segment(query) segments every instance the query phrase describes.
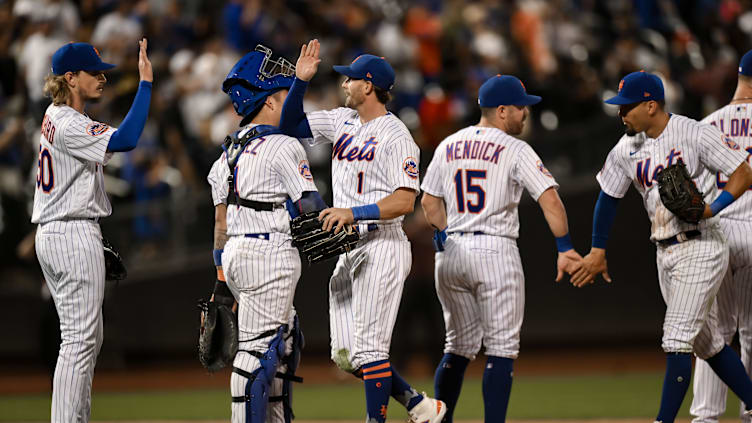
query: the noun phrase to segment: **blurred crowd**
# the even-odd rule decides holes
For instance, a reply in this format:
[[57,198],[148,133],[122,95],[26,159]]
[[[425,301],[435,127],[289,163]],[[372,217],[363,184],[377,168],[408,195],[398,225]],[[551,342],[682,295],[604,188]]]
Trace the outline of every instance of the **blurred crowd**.
[[[407,124],[423,152],[421,164],[425,169],[434,148],[446,135],[479,119],[476,92],[482,81],[496,74],[514,74],[523,80],[529,92],[543,96],[543,102],[534,107],[524,136],[538,151],[558,179],[594,173],[621,132],[621,123],[601,100],[614,92],[623,74],[640,69],[659,73],[665,81],[669,110],[698,118],[731,99],[739,56],[752,46],[752,0],[415,0],[236,0],[218,1],[196,0],[0,0],[0,235],[4,259],[30,252],[15,248],[32,227],[27,221],[36,171],[39,128],[48,101],[41,91],[54,51],[68,41],[86,41],[96,45],[104,60],[118,66],[108,74],[104,98],[87,109],[90,117],[116,126],[125,116],[138,87],[137,40],[146,35],[156,78],[149,119],[136,151],[119,155],[107,168],[107,187],[118,207],[131,211],[125,229],[144,247],[144,255],[170,233],[173,216],[184,216],[186,204],[209,204],[205,176],[226,134],[238,127],[239,119],[219,86],[236,60],[262,43],[294,63],[302,43],[314,37],[321,41],[323,64],[306,97],[305,109],[332,108],[342,104],[340,81],[330,65],[347,63],[364,51],[385,56],[396,69],[397,79],[390,108]],[[328,150],[310,150],[310,161],[322,191],[328,199]],[[179,209],[171,214],[163,212],[168,206]]]

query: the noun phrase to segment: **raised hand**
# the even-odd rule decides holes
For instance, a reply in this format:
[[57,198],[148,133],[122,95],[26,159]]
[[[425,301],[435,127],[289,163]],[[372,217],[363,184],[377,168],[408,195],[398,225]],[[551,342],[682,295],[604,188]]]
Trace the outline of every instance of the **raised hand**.
[[572,284],[577,287],[581,287],[594,282],[596,276],[599,274],[608,282],[612,281],[608,273],[607,262],[605,256],[605,250],[600,248],[592,248],[589,254],[583,258],[581,268],[574,273],[571,278]]
[[301,45],[301,52],[296,64],[296,77],[304,81],[310,81],[316,73],[321,60],[319,57],[320,45],[319,41],[317,39],[313,39],[306,44]]
[[147,55],[147,48],[148,42],[146,38],[139,41],[139,58],[138,65],[140,80],[149,82],[153,82],[153,74],[152,65]]
[[581,269],[583,257],[573,249],[570,250],[565,252],[559,252],[557,260],[557,276],[555,280],[557,283],[561,280],[565,272],[570,275]]

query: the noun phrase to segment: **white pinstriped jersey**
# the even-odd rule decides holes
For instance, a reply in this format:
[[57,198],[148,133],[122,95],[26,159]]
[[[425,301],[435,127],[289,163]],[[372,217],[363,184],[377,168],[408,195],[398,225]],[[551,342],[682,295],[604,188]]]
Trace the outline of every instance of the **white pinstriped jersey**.
[[421,187],[426,193],[444,199],[447,212],[448,232],[482,232],[486,234],[517,238],[519,231],[518,207],[524,187],[536,201],[547,188],[559,186],[533,149],[523,141],[515,138],[496,128],[469,126],[445,138],[437,148],[428,169]]
[[[241,198],[255,201],[276,203],[280,206],[272,211],[259,211],[236,205],[227,205],[227,234],[232,236],[250,233],[290,233],[289,221],[290,217],[284,206],[288,197],[294,201],[299,200],[305,191],[317,191],[303,147],[296,139],[280,134],[274,134],[252,139],[238,159],[236,166],[235,188]],[[226,203],[229,187],[227,180],[230,172],[225,152],[213,165],[207,179],[212,188],[212,197],[215,206],[221,203]],[[240,137],[256,125],[249,125],[239,132]]]
[[[739,145],[740,149],[747,152],[747,162],[752,165],[752,129],[749,124],[752,119],[752,104],[748,103],[729,104],[706,117],[702,122],[714,125],[735,143]],[[719,217],[739,220],[752,221],[752,187],[752,185],[747,192],[719,213]],[[719,189],[723,189],[729,179],[721,173],[716,173],[714,181]]]
[[658,137],[653,139],[642,133],[631,136],[624,135],[608,155],[604,166],[597,176],[602,190],[608,195],[619,198],[624,196],[631,182],[642,196],[644,204],[652,223],[651,236],[652,241],[667,239],[685,231],[717,225],[718,216],[701,220],[698,226],[683,222],[664,207],[660,199],[656,175],[667,166],[675,163],[680,159],[686,164],[688,172],[704,196],[705,202],[710,203],[719,195],[712,175],[716,171],[729,176],[746,158],[746,154],[732,141],[726,137],[715,127],[701,123],[681,115],[672,114],[666,127]]
[[103,123],[97,122],[66,105],[57,106],[53,104],[47,108],[42,124],[39,147],[39,155],[36,188],[31,223],[46,223],[55,220],[104,217],[110,215],[112,209],[104,188],[103,167],[113,155],[106,150],[110,139],[116,129]]
[[[355,110],[343,107],[331,110],[307,113],[307,119],[314,139],[305,140],[311,145],[323,143],[333,143],[332,163],[333,207],[346,208],[374,203],[393,193],[396,189],[403,187],[419,191],[419,164],[420,152],[407,128],[394,114],[388,113],[364,124]],[[404,220],[402,216],[381,223],[398,222]]]

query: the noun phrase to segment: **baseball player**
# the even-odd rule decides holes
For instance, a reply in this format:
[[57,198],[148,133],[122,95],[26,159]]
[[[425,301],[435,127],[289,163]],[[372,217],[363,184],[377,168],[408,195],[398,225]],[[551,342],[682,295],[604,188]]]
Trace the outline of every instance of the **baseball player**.
[[138,66],[141,81],[134,102],[119,129],[91,119],[85,112],[86,103],[100,99],[106,80],[104,72],[115,66],[102,61],[96,49],[88,43],[69,43],[58,49],[52,57],[52,74],[45,79],[44,91],[53,101],[46,110],[41,128],[37,177],[32,217],[32,222],[38,224],[35,241],[37,256],[60,319],[61,344],[54,375],[51,411],[51,422],[88,422],[90,415],[91,387],[95,364],[103,339],[102,305],[105,285],[105,264],[99,219],[111,215],[111,206],[104,189],[103,168],[115,152],[128,151],[136,147],[148,114],[153,76],[152,67],[146,53],[147,39],[139,41],[140,48]]
[[301,54],[296,65],[296,78],[285,103],[280,128],[312,144],[333,143],[332,168],[334,207],[320,212],[324,230],[340,231],[345,224],[355,224],[361,236],[360,244],[347,255],[341,255],[330,281],[330,311],[331,357],[339,367],[364,379],[368,421],[383,423],[386,419],[388,401],[390,394],[406,407],[411,419],[416,422],[439,423],[446,412],[445,404],[417,392],[391,367],[389,360],[389,348],[405,279],[411,266],[410,244],[401,226],[403,216],[412,212],[419,187],[418,173],[419,151],[404,123],[386,109],[395,76],[393,69],[384,58],[366,54],[359,56],[348,66],[334,66],[334,70],[346,77],[342,85],[346,98],[345,107],[303,114],[302,99],[308,82],[315,75],[320,61],[318,40],[313,40],[301,48]]
[[462,129],[443,140],[436,149],[421,187],[423,191],[422,204],[427,220],[435,228],[436,266],[435,270],[436,290],[444,311],[446,334],[444,355],[436,371],[435,380],[436,397],[446,403],[448,409],[444,421],[451,423],[466,367],[484,344],[488,357],[483,378],[483,392],[486,422],[504,422],[511,389],[513,361],[519,353],[519,339],[524,307],[524,276],[516,240],[519,231],[518,206],[524,188],[538,202],[555,237],[559,251],[557,282],[567,270],[572,272],[581,258],[573,249],[568,231],[567,214],[557,192],[558,185],[533,149],[525,142],[513,137],[520,134],[529,114],[527,106],[537,104],[542,98],[527,93],[521,81],[514,76],[498,75],[489,79],[479,88],[478,100],[483,114],[479,123]]
[[[729,267],[717,297],[718,324],[721,336],[727,344],[731,343],[738,329],[741,348],[741,359],[749,375],[752,365],[752,248],[748,244],[752,236],[752,195],[746,194],[719,213],[721,228],[729,244]],[[712,124],[747,152],[747,163],[752,157],[752,135],[749,131],[749,123],[752,118],[752,50],[743,56],[739,64],[737,88],[730,103],[706,117],[702,122]],[[693,421],[697,423],[716,423],[726,408],[727,389],[704,360],[698,359],[695,365],[695,373],[693,386],[694,396],[690,412],[696,417]],[[711,182],[716,184],[719,190],[725,188],[728,181],[722,173],[711,175]],[[751,422],[752,418],[744,413],[744,406],[741,410],[742,421]]]
[[290,422],[292,417],[290,380],[300,380],[294,376],[302,346],[302,336],[293,305],[296,286],[301,273],[301,262],[298,252],[292,244],[289,220],[301,213],[321,210],[327,207],[317,192],[303,146],[296,140],[282,134],[277,127],[283,103],[293,79],[294,67],[285,59],[272,60],[272,51],[260,45],[238,61],[223,83],[223,89],[229,96],[237,113],[243,117],[240,130],[229,136],[224,146],[225,152],[214,164],[208,176],[215,208],[215,237],[214,254],[217,276],[212,300],[232,306],[237,298],[239,350],[234,360],[231,378],[232,421],[237,423]]
[[[624,196],[631,182],[641,195],[652,224],[651,239],[657,245],[657,264],[660,288],[667,308],[663,324],[662,346],[667,355],[666,371],[660,408],[656,421],[666,423],[673,422],[688,388],[691,375],[691,353],[705,359],[714,371],[750,408],[752,404],[752,384],[737,354],[726,345],[718,328],[717,317],[711,308],[728,266],[729,252],[726,240],[719,226],[718,213],[728,206],[752,184],[752,170],[746,162],[747,154],[715,127],[665,111],[663,83],[656,75],[641,71],[629,74],[619,83],[618,95],[605,101],[619,106],[619,114],[626,127],[626,133],[608,155],[604,166],[597,176],[601,189],[594,213],[592,250],[582,261],[582,268],[573,274],[572,281],[577,287],[590,283],[599,272],[609,283],[605,254],[606,243],[619,198]],[[684,163],[690,176],[707,202],[702,218],[696,225],[682,221],[662,203],[658,188],[657,176],[665,168],[680,161]],[[719,193],[711,176],[715,173],[729,175],[724,190]]]

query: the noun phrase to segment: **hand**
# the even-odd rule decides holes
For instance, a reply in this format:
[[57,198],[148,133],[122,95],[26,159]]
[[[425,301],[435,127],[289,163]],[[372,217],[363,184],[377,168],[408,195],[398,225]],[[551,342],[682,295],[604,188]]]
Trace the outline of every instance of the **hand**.
[[153,74],[152,65],[146,53],[148,42],[146,38],[139,41],[139,56],[138,65],[140,80],[149,82],[153,82]]
[[354,223],[354,217],[351,208],[328,208],[320,212],[319,216],[319,220],[323,221],[322,230],[329,231],[334,227],[334,234],[338,233],[342,229],[345,224],[350,224]]
[[600,273],[606,281],[610,283],[612,281],[608,273],[607,262],[605,256],[605,249],[597,248],[592,248],[589,254],[584,257],[581,264],[581,268],[575,272],[571,279],[572,284],[577,287],[582,287],[589,283],[593,283],[596,276]]
[[573,249],[567,251],[558,253],[557,266],[557,276],[555,281],[558,282],[562,279],[564,272],[570,275],[577,271],[581,268],[583,257]]
[[320,44],[317,39],[313,39],[307,44],[302,44],[300,55],[296,63],[296,77],[304,81],[310,81],[316,73],[321,60],[319,58]]

